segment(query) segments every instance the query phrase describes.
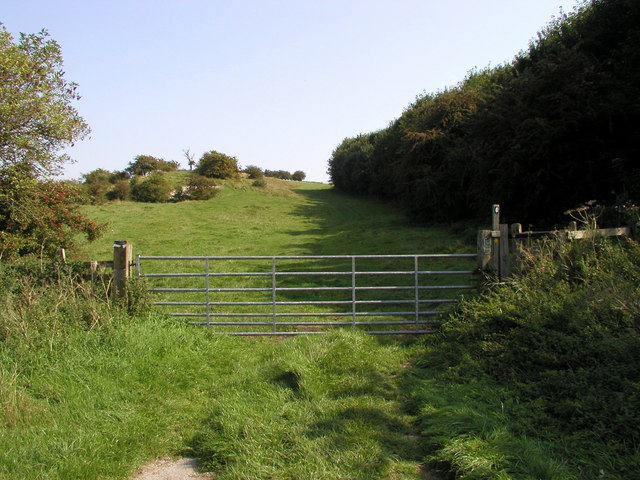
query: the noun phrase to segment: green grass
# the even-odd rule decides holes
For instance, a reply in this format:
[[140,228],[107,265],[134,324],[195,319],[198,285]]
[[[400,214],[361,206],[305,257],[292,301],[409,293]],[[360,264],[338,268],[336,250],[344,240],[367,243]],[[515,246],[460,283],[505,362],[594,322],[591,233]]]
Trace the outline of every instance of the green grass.
[[[168,204],[114,203],[86,208],[88,213],[99,221],[109,223],[105,240],[86,246],[92,258],[110,258],[112,247],[111,239],[126,239],[134,244],[134,253],[144,255],[210,255],[320,255],[441,253],[468,252],[473,248],[473,240],[455,236],[445,228],[423,228],[409,225],[403,215],[389,205],[340,194],[328,185],[267,179],[267,188],[252,188],[249,179],[220,181],[220,195],[209,201]],[[279,261],[278,271],[351,271],[351,260],[329,260],[325,261]],[[203,273],[205,268],[203,260],[189,261],[144,261],[143,273]],[[279,277],[279,286],[344,287],[351,285],[351,277]],[[259,262],[211,262],[208,267],[210,272],[270,272],[271,260]],[[270,285],[270,277],[237,277],[209,278],[209,288],[223,287],[264,288]],[[361,271],[414,270],[413,259],[388,261],[360,260],[358,266]],[[471,270],[475,266],[472,260],[422,260],[419,268],[425,270]],[[413,275],[376,277],[363,275],[358,278],[358,286],[413,284]],[[149,284],[154,287],[205,288],[203,278],[153,279]],[[414,291],[360,291],[358,300],[395,299],[413,301]],[[236,302],[241,301],[271,302],[271,293],[215,294],[210,301]],[[280,310],[289,313],[313,313],[319,310],[326,314],[349,312],[349,306],[290,306]],[[474,283],[474,278],[423,276],[419,282],[437,285]],[[167,294],[157,297],[161,301],[205,302],[204,293]],[[315,293],[314,300],[345,301],[351,299],[351,291]],[[423,298],[452,298],[460,295],[460,290],[421,291]],[[279,301],[300,301],[310,299],[308,292],[280,293]],[[166,312],[205,313],[205,307],[164,307]],[[399,305],[361,306],[361,311],[399,311]],[[403,320],[400,316],[358,317],[367,320]],[[246,313],[247,307],[224,307],[224,313]],[[248,309],[253,312],[270,313],[272,307],[268,305]],[[423,309],[440,310],[448,306],[430,304]],[[334,320],[350,321],[352,317],[338,316]],[[270,326],[250,328],[257,331],[269,330]],[[412,309],[404,304],[402,310]],[[253,320],[264,321],[265,316]]]
[[[639,478],[638,341],[640,250],[633,241],[621,246],[579,242],[532,259],[529,273],[470,301],[446,321],[440,334],[421,339],[373,338],[351,328],[297,339],[227,337],[156,313],[132,316],[106,299],[104,286],[74,281],[54,269],[0,265],[0,479],[124,479],[149,459],[170,455],[195,455],[219,480],[368,479],[403,480],[440,477],[473,480],[587,480]],[[474,242],[445,230],[410,226],[393,207],[342,195],[323,185],[269,180],[267,188],[253,188],[243,179],[223,183],[219,197],[210,201],[159,205],[116,203],[86,209],[98,219],[111,221],[106,240],[87,246],[87,258],[109,259],[112,239],[132,240],[138,252],[148,255],[193,255],[354,254],[470,251]]]
[[341,194],[328,185],[306,182],[288,182],[267,178],[268,188],[252,188],[250,180],[221,181],[220,194],[212,200],[162,204],[150,204],[130,202],[117,202],[85,207],[86,213],[96,221],[108,224],[102,240],[82,246],[87,258],[106,261],[112,257],[112,240],[127,240],[134,244],[135,252],[144,255],[310,255],[474,252],[474,239],[455,237],[447,228],[426,228],[412,226],[398,210],[386,204]]
[[426,458],[433,466],[455,471],[462,478],[473,480],[497,479],[584,480],[640,478],[640,264],[640,246],[631,240],[611,241],[599,240],[567,243],[550,242],[531,258],[523,274],[464,304],[460,310],[444,322],[439,335],[423,339],[423,348],[414,359],[413,405],[422,425],[422,433],[429,442]]
[[389,478],[389,471],[398,479],[418,478],[416,466],[420,459],[412,433],[411,418],[404,413],[392,375],[399,371],[406,353],[397,344],[382,345],[357,332],[340,332],[318,339],[302,338],[279,342],[213,335],[162,317],[152,316],[129,321],[123,318],[90,331],[66,331],[64,335],[52,335],[33,344],[29,350],[0,349],[0,401],[4,408],[0,421],[0,479],[96,479],[125,478],[148,459],[166,455],[199,454],[206,468],[217,471],[220,479],[299,478]]
[[[411,347],[403,340],[371,338],[355,330],[338,330],[325,335],[285,339],[255,339],[224,336],[156,314],[131,317],[104,299],[104,291],[58,281],[31,280],[7,272],[1,291],[5,315],[0,325],[0,479],[123,479],[150,459],[167,455],[194,454],[221,479],[358,479],[419,479],[422,457],[415,417],[406,411],[401,379]],[[86,208],[91,217],[109,224],[103,241],[84,245],[86,254],[75,253],[76,258],[108,260],[112,253],[112,239],[131,240],[137,253],[152,255],[231,255],[408,253],[429,251],[454,252],[461,244],[448,230],[411,227],[400,212],[386,205],[340,195],[326,185],[268,180],[267,188],[253,188],[244,180],[223,182],[219,196],[209,201],[168,204],[113,203]]]

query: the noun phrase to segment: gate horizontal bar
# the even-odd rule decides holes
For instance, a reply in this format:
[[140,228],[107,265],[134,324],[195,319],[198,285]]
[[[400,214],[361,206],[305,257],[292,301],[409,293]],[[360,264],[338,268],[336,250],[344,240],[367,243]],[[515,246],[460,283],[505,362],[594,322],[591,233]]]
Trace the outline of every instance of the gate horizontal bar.
[[308,312],[294,313],[290,312],[284,313],[211,313],[169,313],[170,316],[183,317],[243,317],[247,318],[252,317],[322,317],[326,317],[367,316],[389,316],[412,315],[439,315],[443,312],[433,311],[423,311],[419,312],[413,311],[404,311],[402,312],[326,312],[306,313]]
[[272,272],[245,272],[211,273],[158,273],[140,274],[139,277],[160,278],[201,277],[262,277],[266,276],[270,277],[274,275],[277,277],[286,276],[349,276],[353,274],[358,275],[413,275],[417,273],[419,275],[471,275],[475,273],[473,270],[462,270],[458,271],[362,271],[358,272],[344,271],[298,272],[284,272],[280,271]]
[[[425,325],[437,325],[440,323],[436,321],[425,321],[406,320],[404,321],[365,321],[353,322],[349,321],[307,322],[303,321],[297,322],[277,322],[275,326],[333,326],[386,325],[412,325],[416,324]],[[245,322],[231,321],[227,322],[205,321],[193,321],[189,324],[228,326],[273,326],[273,322]]]
[[138,255],[139,260],[270,260],[274,259],[279,260],[310,260],[333,259],[381,259],[385,258],[389,259],[408,258],[476,258],[477,254],[471,253],[469,254],[409,254],[387,255],[353,255],[299,256],[148,256]]
[[[366,304],[415,304],[454,303],[459,302],[459,299],[421,299],[419,300],[356,300],[355,302],[350,300],[328,301],[278,301],[274,304],[278,306],[303,305],[323,305]],[[260,305],[265,306],[271,306],[275,303],[271,301],[245,302],[197,302],[162,301],[153,303],[154,305],[171,306],[202,306],[206,305],[217,306],[256,306]]]
[[[302,331],[300,332],[213,332],[222,335],[245,336],[284,336],[307,335],[319,335],[326,334],[326,331]],[[404,330],[400,331],[364,331],[364,333],[371,335],[413,335],[432,334],[436,333],[436,330]]]
[[[351,291],[355,289],[356,291],[375,290],[433,290],[456,289],[475,289],[476,287],[472,285],[451,285],[439,286],[432,285],[428,286],[393,286],[345,287],[280,287],[275,288],[276,292],[299,291]],[[226,292],[271,292],[275,290],[269,287],[263,288],[166,288],[152,288],[147,291],[154,292],[215,292],[219,293]]]

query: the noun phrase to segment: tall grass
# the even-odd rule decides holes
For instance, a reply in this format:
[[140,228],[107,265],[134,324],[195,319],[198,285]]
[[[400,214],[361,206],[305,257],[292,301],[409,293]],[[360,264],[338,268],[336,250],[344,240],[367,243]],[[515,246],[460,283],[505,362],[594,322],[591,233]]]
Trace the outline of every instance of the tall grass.
[[424,340],[424,352],[418,356],[413,404],[421,419],[423,434],[432,442],[426,460],[466,479],[627,479],[640,477],[640,251],[636,242],[585,241],[566,244],[553,244],[530,258],[524,273],[483,296],[469,301],[443,325],[439,337]]
[[[58,479],[125,478],[147,459],[165,455],[198,454],[205,468],[216,471],[220,478],[381,478],[418,479],[419,454],[410,416],[404,412],[396,379],[408,351],[395,341],[380,343],[358,332],[335,332],[320,339],[304,338],[282,341],[221,336],[151,313],[133,318],[79,281],[71,294],[67,285],[50,280],[32,297],[33,280],[21,280],[3,292],[5,312],[16,321],[4,322],[0,350],[0,479]],[[80,315],[94,300],[102,305],[93,318]],[[10,301],[30,297],[27,311],[25,304]]]
[[[4,313],[0,322],[0,479],[124,479],[148,459],[166,455],[193,454],[220,479],[423,479],[425,463],[444,478],[518,480],[530,479],[561,480],[627,479],[640,477],[639,436],[640,334],[640,249],[636,243],[576,242],[533,255],[523,274],[475,299],[468,299],[445,323],[439,335],[415,342],[397,338],[371,338],[358,331],[342,330],[325,335],[283,340],[227,337],[143,310],[144,301],[134,302],[137,312],[108,300],[108,285],[91,285],[79,279],[74,266],[1,264],[0,304]],[[238,181],[226,185],[219,198],[211,201],[158,206],[123,203],[91,208],[112,219],[112,235],[131,241],[146,254],[169,254],[396,253],[457,251],[461,241],[445,230],[410,227],[389,207],[338,195],[320,185],[299,185],[295,191],[276,182],[267,190],[257,190]],[[93,246],[92,257],[110,253],[111,243]]]

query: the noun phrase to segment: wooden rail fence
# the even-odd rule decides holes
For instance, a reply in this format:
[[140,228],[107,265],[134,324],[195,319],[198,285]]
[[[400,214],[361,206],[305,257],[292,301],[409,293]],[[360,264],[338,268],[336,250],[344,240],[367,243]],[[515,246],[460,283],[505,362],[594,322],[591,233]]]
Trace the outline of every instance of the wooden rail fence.
[[630,237],[633,233],[629,227],[618,227],[614,228],[578,230],[576,222],[570,222],[568,228],[562,230],[542,231],[522,231],[522,225],[518,223],[510,224],[500,224],[500,205],[494,204],[492,208],[492,230],[479,230],[477,235],[478,261],[478,270],[492,273],[501,281],[510,276],[513,263],[517,258],[517,252],[523,245],[533,246],[535,241],[544,238],[556,238],[560,240],[570,241],[584,239],[590,239],[602,237],[625,236]]

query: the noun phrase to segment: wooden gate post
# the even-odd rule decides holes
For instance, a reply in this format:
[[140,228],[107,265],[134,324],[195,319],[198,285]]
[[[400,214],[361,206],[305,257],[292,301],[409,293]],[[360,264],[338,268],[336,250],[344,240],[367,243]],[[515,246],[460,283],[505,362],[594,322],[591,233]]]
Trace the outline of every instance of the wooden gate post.
[[509,237],[508,226],[505,224],[500,224],[500,205],[494,204],[492,207],[492,230],[479,230],[477,238],[477,248],[478,268],[482,270],[490,270],[498,276],[499,282],[508,276],[509,270]]
[[477,266],[480,271],[485,271],[490,268],[492,251],[492,230],[479,230],[477,236]]
[[113,295],[115,300],[119,300],[126,299],[126,285],[131,272],[132,250],[132,245],[126,241],[122,240],[116,240],[113,245],[114,249],[113,264]]

